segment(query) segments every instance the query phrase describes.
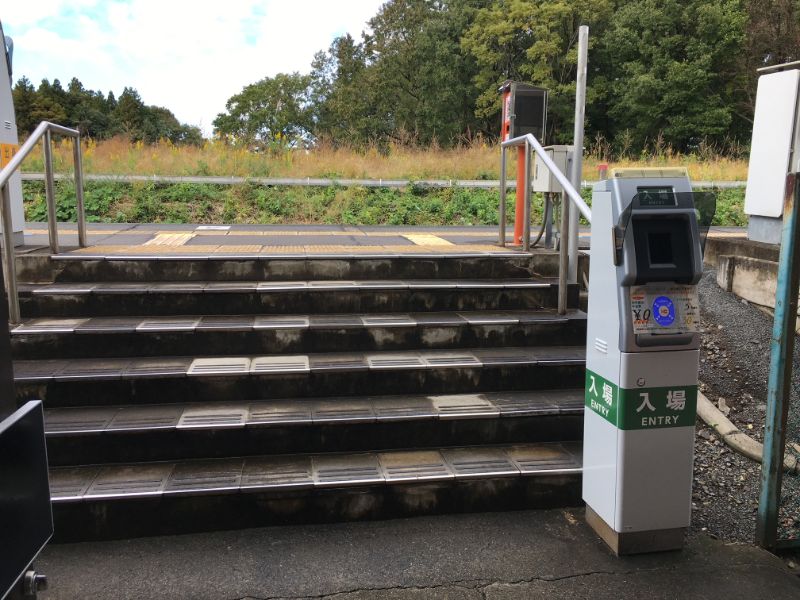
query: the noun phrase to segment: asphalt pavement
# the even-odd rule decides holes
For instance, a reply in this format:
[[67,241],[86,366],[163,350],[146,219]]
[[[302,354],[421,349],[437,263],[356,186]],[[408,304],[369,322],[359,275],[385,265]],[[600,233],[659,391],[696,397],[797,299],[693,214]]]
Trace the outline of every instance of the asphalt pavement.
[[691,536],[684,551],[616,559],[583,521],[583,508],[440,516],[384,521],[278,527],[103,542],[49,545],[35,567],[49,576],[50,590],[39,595],[43,599],[224,599],[311,598],[412,600],[427,598],[490,600],[532,598],[563,599],[719,599],[776,600],[800,598],[800,579],[788,571],[780,559],[750,545],[731,544],[700,535]]

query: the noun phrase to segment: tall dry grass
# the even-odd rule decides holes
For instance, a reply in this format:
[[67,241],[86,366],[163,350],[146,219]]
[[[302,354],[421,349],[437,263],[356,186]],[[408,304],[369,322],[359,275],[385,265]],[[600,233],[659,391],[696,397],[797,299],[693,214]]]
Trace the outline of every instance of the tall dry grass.
[[[397,144],[382,148],[371,146],[357,150],[324,146],[309,150],[293,150],[259,153],[209,140],[202,147],[176,146],[166,141],[153,145],[129,142],[121,137],[99,142],[88,140],[83,149],[85,173],[189,176],[207,175],[251,177],[326,177],[404,179],[496,179],[499,174],[499,147],[480,140],[451,149],[415,147]],[[728,158],[712,148],[700,148],[695,154],[680,154],[667,147],[655,145],[653,149],[636,158],[607,160],[608,152],[599,144],[594,144],[584,162],[583,178],[589,180],[597,179],[598,164],[605,162],[611,167],[645,167],[686,166],[693,180],[745,180],[747,175],[747,161],[743,158]],[[72,163],[70,141],[56,142],[54,153],[57,171],[70,171]],[[43,169],[40,153],[34,153],[24,163],[23,170],[40,173]]]

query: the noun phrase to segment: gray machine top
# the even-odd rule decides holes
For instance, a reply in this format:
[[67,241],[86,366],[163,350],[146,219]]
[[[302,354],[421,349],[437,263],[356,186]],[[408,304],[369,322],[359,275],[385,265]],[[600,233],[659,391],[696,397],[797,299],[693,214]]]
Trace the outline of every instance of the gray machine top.
[[[620,348],[626,351],[697,345],[696,326],[679,328],[680,318],[686,310],[692,315],[688,320],[698,311],[695,286],[702,276],[704,242],[715,208],[715,195],[707,192],[693,192],[687,175],[680,169],[665,169],[659,172],[642,171],[639,177],[629,170],[623,170],[621,175],[596,184],[595,190],[610,192],[614,243],[613,263],[620,308]],[[668,314],[660,322],[656,310],[663,303]],[[646,317],[637,319],[637,307],[641,307]]]

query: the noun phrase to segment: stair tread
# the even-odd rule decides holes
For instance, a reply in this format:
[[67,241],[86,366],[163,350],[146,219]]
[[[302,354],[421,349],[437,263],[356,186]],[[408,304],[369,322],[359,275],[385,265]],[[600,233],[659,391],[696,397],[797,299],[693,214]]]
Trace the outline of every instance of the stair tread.
[[180,404],[104,406],[46,409],[45,414],[45,428],[47,436],[57,436],[163,430],[187,430],[322,424],[353,424],[357,423],[488,418],[557,415],[580,415],[583,411],[583,389],[562,389],[468,394],[355,397],[336,397],[320,399],[290,399],[286,400],[198,402]]
[[33,360],[14,361],[14,377],[16,382],[75,381],[130,379],[145,377],[201,377],[214,376],[277,375],[295,373],[372,370],[498,367],[529,364],[558,365],[575,365],[585,363],[585,346],[530,346],[493,349],[486,348],[446,350],[383,351],[254,356],[180,357],[89,358]]
[[443,288],[470,289],[499,289],[542,288],[556,285],[557,279],[550,277],[528,278],[489,279],[457,279],[449,280],[433,279],[353,280],[308,280],[229,282],[210,281],[186,282],[76,282],[35,284],[31,283],[20,284],[19,289],[20,294],[47,295],[79,295],[184,293],[188,294],[209,293],[222,293],[229,294],[233,292],[256,293],[273,293],[302,290],[307,291],[347,291],[391,289],[439,289]]
[[289,455],[122,464],[100,466],[57,467],[50,470],[51,498],[54,503],[128,499],[180,495],[196,495],[247,492],[382,485],[422,480],[426,481],[576,474],[581,473],[581,445],[576,442],[549,442],[533,444],[349,453],[345,454]]
[[12,335],[34,335],[108,333],[141,333],[213,331],[243,331],[278,328],[282,329],[361,328],[456,326],[479,325],[504,325],[550,323],[564,323],[570,320],[586,320],[585,312],[570,309],[565,315],[559,315],[553,310],[537,310],[472,311],[416,313],[363,313],[320,315],[204,315],[200,316],[160,317],[145,316],[139,317],[34,318],[25,320],[11,330]]
[[404,251],[398,251],[396,247],[372,248],[367,252],[361,251],[357,252],[349,251],[345,248],[324,254],[306,251],[304,246],[296,246],[296,250],[289,252],[253,252],[221,251],[212,253],[199,251],[188,255],[184,252],[174,253],[167,247],[159,254],[149,252],[139,254],[101,251],[95,252],[64,252],[50,255],[50,259],[56,261],[83,262],[105,261],[109,262],[198,261],[254,262],[269,262],[276,259],[301,261],[309,259],[317,261],[332,260],[371,260],[375,258],[388,259],[410,259],[431,258],[439,260],[472,258],[493,259],[499,262],[511,259],[529,259],[538,254],[543,255],[548,254],[557,256],[557,252],[538,249],[534,252],[524,252],[519,249],[497,247],[490,249],[459,248],[459,244],[433,250],[417,251],[414,246],[410,246]]

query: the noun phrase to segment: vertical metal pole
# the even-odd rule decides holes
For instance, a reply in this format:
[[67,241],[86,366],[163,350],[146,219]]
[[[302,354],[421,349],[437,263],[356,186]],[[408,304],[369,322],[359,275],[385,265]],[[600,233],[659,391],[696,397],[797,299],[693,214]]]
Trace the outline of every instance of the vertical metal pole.
[[546,192],[543,194],[544,204],[544,214],[543,216],[545,224],[544,244],[545,248],[549,249],[553,247],[553,199],[551,193]]
[[9,321],[15,324],[20,323],[21,319],[18,294],[13,236],[13,226],[11,214],[11,198],[9,185],[5,184],[2,189],[2,203],[0,207],[3,235],[3,264],[9,311]]
[[527,139],[524,144],[525,154],[524,166],[525,170],[524,184],[525,188],[524,192],[523,229],[523,251],[530,252],[531,220],[531,178],[532,149],[528,144]]
[[525,199],[525,169],[526,161],[525,157],[526,151],[526,145],[517,145],[517,165],[516,188],[515,219],[513,245],[520,245],[522,239],[524,226],[523,221],[525,209],[524,205]]
[[[570,179],[573,186],[579,193],[582,189],[581,184],[582,176],[586,88],[588,53],[588,39],[589,27],[584,25],[579,27],[578,40],[578,55],[573,146],[574,154]],[[569,224],[570,228],[569,261],[569,283],[576,283],[578,279],[578,248],[579,220],[580,214],[578,210],[573,210],[571,214]]]
[[59,252],[56,210],[55,199],[54,180],[52,158],[52,137],[50,131],[46,130],[42,139],[45,171],[45,185],[48,219],[48,228],[51,253],[56,254]]
[[562,315],[566,314],[567,306],[567,281],[568,257],[570,226],[570,200],[565,192],[562,192],[561,211],[561,218],[559,240],[558,304],[558,314]]
[[499,218],[499,246],[505,246],[506,220],[506,188],[507,184],[506,180],[507,160],[506,148],[501,146],[500,180],[500,195]]
[[797,239],[798,221],[800,210],[800,189],[797,174],[789,174],[787,179],[774,315],[768,388],[764,443],[764,453],[761,471],[761,488],[756,527],[756,543],[765,548],[774,550],[777,540],[778,514],[781,494],[787,418],[790,400],[794,342],[798,303],[798,286],[800,282],[800,244]]
[[87,240],[85,211],[84,194],[84,187],[82,167],[81,144],[80,135],[73,139],[73,150],[74,172],[75,182],[77,219],[79,246],[84,248],[88,245]]

